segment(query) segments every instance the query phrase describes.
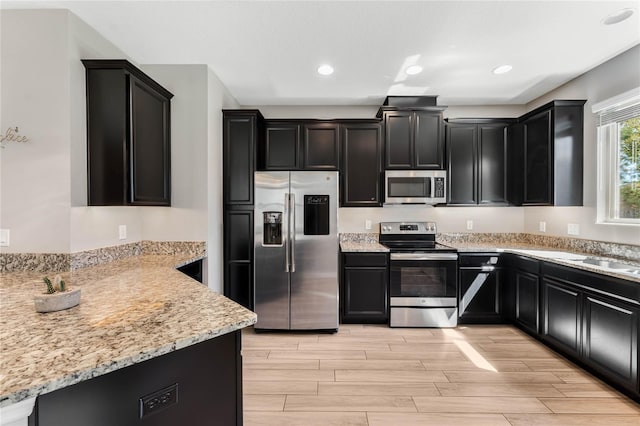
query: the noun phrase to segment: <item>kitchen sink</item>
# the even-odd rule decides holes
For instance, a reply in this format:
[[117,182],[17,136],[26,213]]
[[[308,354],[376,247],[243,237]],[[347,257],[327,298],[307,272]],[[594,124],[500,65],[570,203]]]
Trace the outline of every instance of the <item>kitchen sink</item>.
[[580,261],[582,263],[597,266],[611,270],[619,272],[626,273],[634,275],[640,275],[640,269],[638,266],[600,258],[594,257],[588,257]]

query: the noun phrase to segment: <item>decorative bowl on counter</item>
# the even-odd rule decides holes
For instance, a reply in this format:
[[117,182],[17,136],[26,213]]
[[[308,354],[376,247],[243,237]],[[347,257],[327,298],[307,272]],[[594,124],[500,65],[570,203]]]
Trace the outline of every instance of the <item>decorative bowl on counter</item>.
[[53,312],[68,309],[79,304],[81,293],[81,288],[71,290],[67,290],[62,292],[56,292],[52,294],[43,293],[34,295],[35,310],[40,313]]

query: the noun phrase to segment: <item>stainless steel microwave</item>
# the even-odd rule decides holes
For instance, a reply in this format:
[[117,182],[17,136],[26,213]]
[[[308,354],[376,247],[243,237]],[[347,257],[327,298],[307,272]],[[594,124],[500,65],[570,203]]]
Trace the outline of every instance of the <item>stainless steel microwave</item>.
[[444,170],[387,170],[385,173],[385,204],[433,204],[446,203],[446,178],[447,172]]

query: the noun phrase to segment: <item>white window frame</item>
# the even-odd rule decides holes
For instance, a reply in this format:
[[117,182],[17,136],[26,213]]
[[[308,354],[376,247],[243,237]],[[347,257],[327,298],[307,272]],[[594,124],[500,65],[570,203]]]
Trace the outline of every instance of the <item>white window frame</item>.
[[603,224],[640,226],[640,219],[624,218],[618,218],[619,196],[618,184],[619,180],[619,143],[620,127],[619,122],[606,123],[602,124],[601,118],[606,114],[627,109],[640,104],[640,86],[622,94],[593,105],[592,112],[598,115],[597,142],[597,215],[596,223]]

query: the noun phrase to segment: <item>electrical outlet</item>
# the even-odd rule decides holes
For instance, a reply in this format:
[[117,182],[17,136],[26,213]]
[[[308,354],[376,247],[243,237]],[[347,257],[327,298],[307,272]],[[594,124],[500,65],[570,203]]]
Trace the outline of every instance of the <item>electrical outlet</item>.
[[544,221],[540,221],[539,224],[539,231],[542,232],[546,232],[546,222]]
[[127,237],[127,229],[126,225],[120,225],[118,229],[119,233],[119,239],[122,240],[126,239]]
[[9,247],[10,245],[10,230],[8,229],[0,229],[0,247]]
[[468,230],[472,230],[473,228],[473,220],[467,220],[466,223],[466,229]]
[[178,383],[174,384],[148,395],[139,398],[139,418],[141,419],[162,409],[178,403]]
[[372,221],[368,219],[366,219],[365,222],[365,229],[367,230],[371,230],[372,228]]
[[575,224],[569,223],[567,229],[567,233],[570,235],[579,235],[579,224]]

